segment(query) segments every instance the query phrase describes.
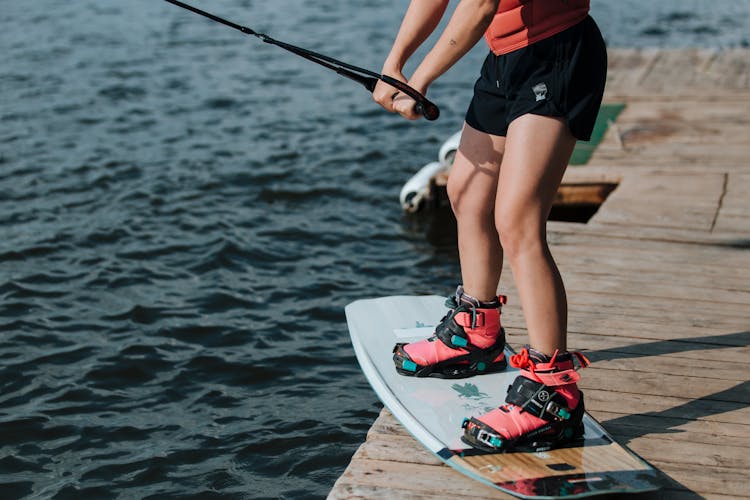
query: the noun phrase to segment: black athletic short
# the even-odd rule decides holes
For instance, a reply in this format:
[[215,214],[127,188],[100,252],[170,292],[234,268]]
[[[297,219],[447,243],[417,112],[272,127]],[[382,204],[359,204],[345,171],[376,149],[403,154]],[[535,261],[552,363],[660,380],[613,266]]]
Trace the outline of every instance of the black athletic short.
[[591,135],[602,99],[606,79],[607,61],[606,47],[598,27],[590,16],[576,25],[560,33],[509,53],[497,56],[490,52],[481,68],[481,75],[474,86],[474,95],[466,115],[466,123],[475,129],[494,135],[505,136],[509,125],[513,120],[525,114],[564,117],[573,135],[579,140],[589,140]]

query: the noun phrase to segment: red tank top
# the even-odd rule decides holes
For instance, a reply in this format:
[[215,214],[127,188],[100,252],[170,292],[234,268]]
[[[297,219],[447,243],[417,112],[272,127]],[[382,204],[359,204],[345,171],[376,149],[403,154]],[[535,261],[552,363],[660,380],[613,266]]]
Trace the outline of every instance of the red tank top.
[[485,38],[492,52],[498,55],[507,53],[529,45],[558,33],[582,21],[589,13],[590,0],[501,0],[496,14],[485,34]]

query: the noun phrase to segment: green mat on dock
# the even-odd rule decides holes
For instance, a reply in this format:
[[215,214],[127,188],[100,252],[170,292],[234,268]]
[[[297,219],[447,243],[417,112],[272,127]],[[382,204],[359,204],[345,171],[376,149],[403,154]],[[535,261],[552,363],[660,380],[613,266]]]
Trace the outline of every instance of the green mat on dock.
[[610,124],[614,122],[625,107],[625,104],[618,104],[603,104],[600,109],[590,141],[578,141],[576,145],[569,164],[572,165],[584,165],[589,161],[593,153],[603,138]]

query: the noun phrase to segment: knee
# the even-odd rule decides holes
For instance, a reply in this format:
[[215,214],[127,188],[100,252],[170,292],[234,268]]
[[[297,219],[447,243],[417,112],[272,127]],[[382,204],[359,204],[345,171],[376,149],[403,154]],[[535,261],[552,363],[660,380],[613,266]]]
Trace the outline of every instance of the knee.
[[466,221],[475,220],[485,220],[491,226],[493,208],[491,203],[475,194],[473,197],[468,184],[453,176],[449,176],[446,189],[451,208],[457,219]]
[[512,210],[498,210],[495,214],[495,227],[498,233],[504,255],[508,258],[511,263],[522,255],[532,252],[543,250],[546,244],[544,233],[544,225],[539,223],[535,218]]
[[454,180],[454,176],[449,175],[447,181],[446,188],[446,192],[452,208],[454,204],[454,200],[458,198],[459,192],[459,187],[457,181]]
[[449,176],[446,187],[447,195],[452,209],[457,218],[463,206],[464,197],[462,195],[465,187],[460,182],[456,180],[454,176]]

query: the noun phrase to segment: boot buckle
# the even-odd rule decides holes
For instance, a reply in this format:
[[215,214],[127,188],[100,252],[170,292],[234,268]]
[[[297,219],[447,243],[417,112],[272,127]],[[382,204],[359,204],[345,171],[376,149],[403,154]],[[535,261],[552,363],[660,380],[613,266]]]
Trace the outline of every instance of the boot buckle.
[[569,420],[571,418],[571,414],[568,408],[564,407],[553,401],[548,401],[543,410],[541,415],[547,414],[551,416],[556,420],[561,421]]
[[481,443],[493,448],[498,448],[502,446],[503,440],[499,435],[479,429],[475,437]]

